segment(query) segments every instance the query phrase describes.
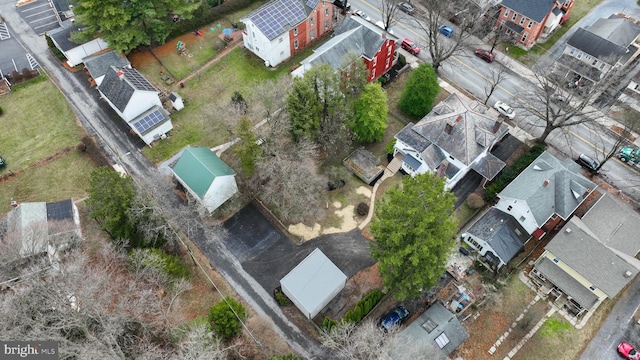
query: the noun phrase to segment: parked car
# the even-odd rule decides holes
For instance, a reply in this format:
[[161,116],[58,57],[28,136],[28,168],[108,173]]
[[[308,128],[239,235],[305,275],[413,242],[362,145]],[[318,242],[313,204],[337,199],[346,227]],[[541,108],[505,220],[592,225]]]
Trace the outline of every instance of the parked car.
[[637,351],[631,344],[624,342],[623,342],[618,345],[617,349],[618,353],[626,358],[626,359],[631,360],[640,360],[640,352]]
[[356,10],[355,9],[354,14],[368,21],[372,20],[371,19],[368,15],[361,10]]
[[480,49],[476,49],[474,53],[477,56],[483,60],[489,63],[493,62],[494,60],[494,54],[491,52],[487,50]]
[[399,2],[398,4],[398,8],[402,11],[410,15],[412,15],[415,13],[415,9],[414,8],[411,4],[403,2]]
[[599,162],[588,156],[584,154],[580,154],[578,158],[575,160],[579,165],[588,170],[592,173],[597,174],[595,173],[599,173],[599,170],[595,170],[600,166]]
[[438,27],[438,31],[444,35],[448,37],[450,37],[453,33],[453,29],[450,27],[446,25],[441,25]]
[[502,115],[512,120],[515,118],[515,111],[507,104],[501,101],[497,101],[494,105],[494,108]]
[[[381,21],[377,21],[375,24],[375,25],[384,30],[385,27],[383,22]],[[393,35],[394,33],[392,29],[388,29],[387,31],[388,33]]]
[[561,94],[557,93],[554,93],[550,95],[550,101],[555,102],[567,102],[568,100],[569,99],[565,96]]
[[[640,163],[640,148],[627,147],[623,147],[619,152],[618,156],[621,161],[624,162],[631,164],[636,164]],[[1,164],[0,167],[1,169]]]
[[421,49],[411,40],[407,38],[406,38],[401,42],[401,47],[410,53],[414,55],[418,55],[419,54]]
[[381,325],[385,331],[390,329],[394,326],[399,325],[407,318],[408,318],[410,314],[408,310],[403,306],[399,305],[386,315],[382,319]]

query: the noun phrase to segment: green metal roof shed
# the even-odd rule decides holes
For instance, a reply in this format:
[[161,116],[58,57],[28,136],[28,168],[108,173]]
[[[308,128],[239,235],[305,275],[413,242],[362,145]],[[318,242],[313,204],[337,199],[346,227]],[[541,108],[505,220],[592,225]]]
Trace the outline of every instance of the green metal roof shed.
[[179,159],[172,168],[172,170],[178,181],[193,195],[202,202],[208,211],[212,212],[235,194],[238,190],[235,180],[235,172],[214,153],[209,148],[201,147],[195,147],[193,148],[185,148]]

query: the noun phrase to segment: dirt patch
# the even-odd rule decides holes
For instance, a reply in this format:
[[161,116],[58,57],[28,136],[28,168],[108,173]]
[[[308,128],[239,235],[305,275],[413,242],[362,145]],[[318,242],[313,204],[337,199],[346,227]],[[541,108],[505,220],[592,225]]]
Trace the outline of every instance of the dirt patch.
[[358,272],[348,280],[344,289],[328,306],[326,311],[321,314],[323,320],[325,316],[337,320],[341,320],[345,313],[353,308],[357,302],[361,300],[366,294],[375,289],[382,289],[382,279],[379,274],[377,263]]

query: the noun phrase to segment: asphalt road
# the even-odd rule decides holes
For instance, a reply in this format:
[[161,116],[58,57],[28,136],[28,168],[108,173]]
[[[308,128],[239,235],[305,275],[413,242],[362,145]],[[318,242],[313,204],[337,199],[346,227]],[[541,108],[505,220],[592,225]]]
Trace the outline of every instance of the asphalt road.
[[[44,70],[64,95],[78,119],[89,135],[99,137],[104,152],[115,162],[121,164],[136,181],[145,189],[156,189],[160,187],[164,191],[154,191],[151,195],[172,193],[171,185],[142,154],[137,140],[129,136],[127,131],[123,131],[121,121],[106,109],[104,103],[97,100],[95,89],[89,88],[88,83],[79,76],[74,76],[62,67],[49,51],[44,38],[38,36],[16,10],[14,1],[0,0],[0,14],[14,31],[13,36],[22,43],[28,52],[34,55]],[[327,353],[317,342],[301,331],[284,315],[271,295],[264,290],[242,267],[219,236],[211,236],[200,223],[192,239],[208,257],[214,266],[257,314],[270,323],[276,332],[285,339],[294,351],[309,359],[322,359]],[[155,198],[170,217],[176,218],[179,205],[177,198],[170,196]],[[192,218],[197,219],[197,213]],[[269,345],[263,344],[265,348]]]

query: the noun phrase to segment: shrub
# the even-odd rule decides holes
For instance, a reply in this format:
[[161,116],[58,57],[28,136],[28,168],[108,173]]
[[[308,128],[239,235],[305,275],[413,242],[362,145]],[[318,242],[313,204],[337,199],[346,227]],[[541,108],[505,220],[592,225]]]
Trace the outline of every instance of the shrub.
[[440,91],[437,76],[432,66],[426,63],[422,63],[417,68],[410,72],[405,87],[402,92],[398,106],[404,113],[417,118],[426,115],[431,109],[434,101]]
[[387,154],[392,155],[393,155],[394,151],[395,143],[396,145],[396,139],[394,138],[385,146],[385,150]]
[[348,311],[344,316],[342,321],[347,321],[357,323],[361,321],[373,308],[380,300],[382,297],[382,293],[379,289],[375,289],[370,292],[366,295],[355,305],[353,309]]
[[369,212],[369,206],[367,203],[361,202],[357,205],[356,211],[358,215],[362,216],[366,216]]
[[467,203],[470,208],[474,209],[478,209],[482,208],[485,204],[485,203],[484,199],[480,195],[476,193],[471,193],[467,198]]
[[407,62],[405,56],[403,54],[399,54],[398,59],[398,63],[402,66],[404,67],[405,66]]
[[337,324],[338,323],[334,320],[328,317],[325,317],[322,324],[322,328],[326,331],[328,332],[332,330]]
[[290,304],[290,300],[288,299],[286,295],[281,292],[276,292],[275,295],[275,297],[277,301],[280,306],[286,306]]
[[230,297],[226,297],[225,300],[218,303],[210,308],[209,316],[208,318],[210,329],[223,339],[227,341],[240,334],[242,329],[242,322],[248,317],[248,313],[241,303]]
[[2,107],[0,107],[0,116],[2,116],[4,111]]

